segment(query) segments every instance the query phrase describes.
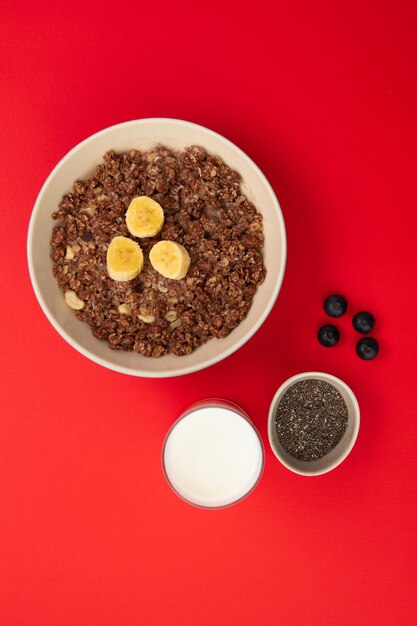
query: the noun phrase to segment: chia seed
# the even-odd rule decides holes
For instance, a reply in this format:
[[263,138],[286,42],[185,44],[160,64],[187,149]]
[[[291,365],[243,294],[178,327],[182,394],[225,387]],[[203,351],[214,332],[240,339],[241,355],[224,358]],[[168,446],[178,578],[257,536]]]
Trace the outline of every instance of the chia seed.
[[279,403],[276,411],[275,422],[279,441],[288,454],[300,460],[307,461],[314,461],[320,459],[337,446],[346,431],[348,420],[348,411],[347,406],[340,393],[332,384],[316,379],[307,379],[293,384],[285,393]]

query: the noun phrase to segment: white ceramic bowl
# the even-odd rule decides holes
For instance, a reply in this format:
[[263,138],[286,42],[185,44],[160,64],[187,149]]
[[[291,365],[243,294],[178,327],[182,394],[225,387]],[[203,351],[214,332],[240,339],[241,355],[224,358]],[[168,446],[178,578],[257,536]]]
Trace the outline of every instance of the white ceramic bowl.
[[[284,275],[286,256],[286,238],[284,220],[274,191],[261,171],[249,157],[231,142],[213,131],[192,123],[174,119],[157,118],[130,121],[107,128],[91,136],[72,149],[55,167],[44,184],[36,200],[29,225],[27,250],[30,276],[36,296],[47,318],[62,337],[80,353],[107,368],[131,375],[150,377],[168,377],[194,372],[209,366],[223,359],[241,347],[259,328],[270,312],[278,295]],[[101,161],[106,150],[126,151],[134,149],[146,150],[159,143],[178,150],[192,144],[202,145],[208,152],[218,155],[231,167],[240,173],[243,180],[242,189],[263,215],[265,236],[264,261],[267,271],[266,279],[258,289],[247,317],[228,337],[221,339],[212,339],[187,356],[166,355],[157,359],[147,358],[135,352],[112,351],[106,342],[95,338],[87,324],[80,321],[66,305],[52,273],[52,263],[50,259],[50,241],[53,225],[51,214],[56,210],[64,194],[69,192],[76,180],[86,178]]]
[[[360,409],[356,398],[352,390],[340,379],[329,374],[318,372],[305,372],[292,377],[283,383],[276,393],[271,403],[268,420],[268,434],[271,447],[274,453],[281,463],[290,470],[296,473],[308,476],[316,476],[326,473],[338,466],[348,456],[354,445],[358,434],[360,422]],[[335,448],[319,460],[308,462],[297,459],[286,452],[282,446],[278,438],[275,425],[275,419],[276,409],[285,392],[295,383],[306,379],[318,379],[333,385],[343,397],[348,409],[348,422],[346,430],[342,438]]]

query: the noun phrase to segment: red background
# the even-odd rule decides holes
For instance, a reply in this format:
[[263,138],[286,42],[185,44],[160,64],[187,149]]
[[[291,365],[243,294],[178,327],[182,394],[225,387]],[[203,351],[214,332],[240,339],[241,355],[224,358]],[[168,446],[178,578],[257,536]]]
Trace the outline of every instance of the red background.
[[[258,0],[245,9],[243,2],[194,3],[190,2],[23,2],[3,0],[0,10],[1,262],[0,579],[0,621],[2,626],[182,625],[416,624],[415,566],[416,558],[416,277],[417,11],[414,1],[282,2],[275,6]],[[49,325],[31,291],[25,256],[25,240],[31,209],[43,181],[59,159],[79,141],[102,128],[121,121],[150,116],[178,117],[206,125],[236,142],[259,164],[276,190],[286,219],[289,252],[286,276],[277,304],[258,334],[237,353],[208,370],[177,379],[154,381],[119,375],[88,361],[67,345]],[[260,485],[249,498],[232,508],[215,512],[196,509],[177,499],[162,479],[160,447],[168,427],[188,404],[212,395],[233,399],[250,413],[266,444],[266,469]],[[342,377],[355,390],[363,413],[358,442],[348,459],[332,473],[312,480],[292,474],[276,461],[267,445],[266,422],[268,407],[276,388],[289,376],[305,370],[322,370]],[[323,296],[338,290],[349,299],[350,313],[339,323],[343,339],[333,351],[322,348],[315,337],[318,326],[327,321],[321,308]],[[364,308],[375,313],[381,353],[375,362],[362,362],[355,356],[351,313]]]

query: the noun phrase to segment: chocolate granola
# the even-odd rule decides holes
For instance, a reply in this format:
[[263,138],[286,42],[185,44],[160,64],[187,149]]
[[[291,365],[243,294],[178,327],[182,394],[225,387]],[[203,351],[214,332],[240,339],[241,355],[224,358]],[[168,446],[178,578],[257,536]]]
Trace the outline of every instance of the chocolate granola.
[[[190,354],[193,350],[213,337],[224,338],[244,319],[251,305],[257,286],[263,282],[266,274],[261,252],[264,240],[261,215],[240,190],[240,175],[231,169],[218,157],[207,153],[202,147],[192,146],[178,152],[159,146],[145,153],[135,150],[118,154],[110,150],[90,177],[75,183],[73,189],[63,199],[53,217],[60,224],[53,228],[51,257],[53,261],[53,272],[63,293],[71,289],[86,306],[74,314],[88,324],[97,338],[108,341],[110,348],[122,350],[134,350],[145,356],[157,357],[170,352],[179,356]],[[106,254],[109,243],[116,234],[132,238],[126,227],[125,214],[131,200],[137,195],[146,195],[157,201],[165,212],[165,223],[162,230],[156,237],[137,240],[143,251],[145,262],[142,272],[133,280],[126,282],[112,281],[106,270]],[[149,250],[160,239],[175,241],[185,246],[191,258],[191,263],[187,276],[181,280],[169,280],[157,273],[149,263]]]

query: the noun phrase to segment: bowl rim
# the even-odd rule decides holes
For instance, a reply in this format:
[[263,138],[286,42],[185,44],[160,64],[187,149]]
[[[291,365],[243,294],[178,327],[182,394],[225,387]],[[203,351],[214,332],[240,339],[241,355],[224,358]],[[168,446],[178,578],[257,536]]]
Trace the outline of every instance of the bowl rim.
[[[143,118],[123,122],[109,126],[89,136],[77,144],[60,159],[48,176],[42,186],[36,198],[30,217],[27,238],[27,260],[31,284],[39,304],[45,315],[53,327],[63,339],[77,351],[92,361],[108,369],[129,375],[148,378],[168,378],[193,373],[207,368],[223,360],[241,348],[259,329],[271,311],[276,301],[281,288],[285,272],[287,256],[287,243],[285,223],[278,199],[270,183],[259,167],[244,151],[231,141],[217,132],[199,124],[179,119],[163,117]],[[279,275],[267,304],[255,324],[244,334],[242,338],[231,346],[208,359],[201,365],[179,366],[173,370],[153,372],[139,368],[117,365],[106,359],[92,353],[71,337],[69,333],[57,322],[48,307],[43,297],[35,275],[35,270],[33,260],[33,237],[34,227],[47,187],[58,170],[79,150],[85,145],[100,136],[109,134],[117,128],[166,122],[202,130],[210,135],[219,142],[237,151],[242,159],[248,163],[255,171],[267,189],[275,206],[283,238],[282,251],[282,261]]]
[[[339,466],[348,456],[355,445],[359,431],[360,425],[360,409],[359,404],[355,395],[351,388],[341,379],[333,375],[324,372],[312,371],[297,374],[289,378],[282,383],[274,395],[270,405],[267,428],[268,432],[268,438],[272,451],[281,464],[294,473],[305,476],[319,476],[327,473]],[[313,470],[309,471],[297,468],[289,464],[281,454],[279,450],[276,449],[272,434],[272,430],[274,423],[275,411],[277,404],[288,388],[297,382],[314,378],[319,379],[339,387],[342,387],[352,402],[353,406],[353,432],[351,440],[336,459],[324,469],[320,470]]]

